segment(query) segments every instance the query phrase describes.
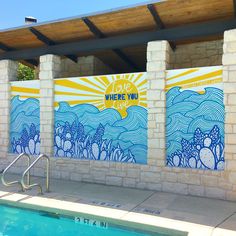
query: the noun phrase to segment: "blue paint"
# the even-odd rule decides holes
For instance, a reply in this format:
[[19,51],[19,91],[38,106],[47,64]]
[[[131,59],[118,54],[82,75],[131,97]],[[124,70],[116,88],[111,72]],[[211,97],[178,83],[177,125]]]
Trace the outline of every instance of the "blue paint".
[[123,119],[117,110],[111,108],[101,111],[91,104],[83,104],[72,107],[67,102],[61,102],[59,108],[55,113],[55,123],[54,144],[55,156],[59,157],[78,158],[82,159],[99,160],[120,162],[139,163],[143,164],[147,163],[147,111],[145,108],[138,106],[132,106],[127,109],[127,117]]
[[18,154],[25,152],[32,155],[38,155],[40,151],[40,115],[39,100],[34,98],[30,98],[25,100],[20,100],[18,96],[14,96],[11,101],[10,122],[10,152]]
[[223,92],[221,89],[210,87],[205,88],[205,94],[200,94],[196,92],[188,90],[181,92],[179,87],[175,87],[167,92],[167,119],[166,123],[167,155],[167,166],[205,169],[220,170],[224,170],[224,115]]
[[[30,210],[2,205],[0,205],[0,212],[1,216],[0,227],[0,235],[9,236],[43,236],[47,235],[62,236],[95,236],[148,236],[168,236],[169,234],[143,230],[139,230],[129,227],[120,225],[111,224],[105,221],[95,219],[91,216],[92,217],[84,216],[85,217],[79,216],[75,217],[63,215],[42,211]],[[186,234],[177,232],[176,233],[171,232],[171,236],[176,235],[184,235]]]

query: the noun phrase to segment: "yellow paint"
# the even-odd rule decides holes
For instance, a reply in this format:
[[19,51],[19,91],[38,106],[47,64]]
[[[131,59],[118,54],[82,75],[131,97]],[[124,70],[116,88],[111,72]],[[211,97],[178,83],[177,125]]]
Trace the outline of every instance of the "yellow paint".
[[[143,75],[144,74],[140,74],[135,78],[134,83],[136,83]],[[132,78],[131,77],[131,79],[132,79]]]
[[127,114],[126,109],[130,106],[138,105],[139,103],[139,99],[133,99],[135,100],[128,99],[128,95],[126,94],[138,94],[138,90],[134,83],[131,81],[125,79],[121,79],[113,82],[108,86],[105,92],[106,95],[120,94],[119,95],[123,94],[125,98],[124,100],[106,100],[105,98],[104,104],[106,108],[112,108],[116,109],[120,113],[122,117],[125,117]]
[[200,69],[192,69],[188,70],[179,74],[168,78],[167,81],[173,80],[174,79],[179,78],[186,75],[193,73],[199,70]]
[[73,96],[81,96],[90,97],[94,97],[98,98],[102,96],[101,95],[95,94],[84,94],[80,93],[68,92],[59,91],[55,91],[54,94],[57,95]]
[[[143,77],[144,73],[139,73],[137,74],[130,74],[118,75],[104,76],[84,77],[76,79],[77,80],[63,79],[55,80],[55,89],[56,101],[54,104],[55,108],[59,106],[60,101],[64,101],[71,105],[83,104],[87,103],[92,104],[100,110],[108,108],[113,108],[117,110],[123,118],[127,115],[126,110],[129,106],[138,105],[146,107],[146,98],[147,92],[144,86],[148,81]],[[110,99],[107,99],[106,95],[111,95]],[[70,98],[71,96],[78,97],[78,99]],[[118,97],[111,96],[115,94]],[[67,91],[63,90],[67,87]],[[69,88],[73,89],[71,92]]]
[[[87,104],[91,103],[89,104],[93,103],[91,104],[97,103],[101,103],[101,100],[100,99],[98,100],[93,99],[95,100],[90,99],[92,100],[77,100],[67,101],[68,104],[73,105],[84,104],[89,103]],[[59,106],[59,102],[54,102],[54,106],[57,107]]]
[[215,84],[217,83],[221,83],[222,81],[222,77],[221,77],[219,78],[218,78],[210,80],[197,82],[185,85],[184,85],[180,88],[184,89],[196,87],[207,85]]
[[20,96],[18,97],[22,99],[23,98],[24,99],[33,98],[37,98],[37,99],[41,97],[37,96],[32,96],[34,95],[30,96],[24,96],[16,94],[17,95],[11,95],[12,98],[16,96]]
[[211,78],[217,76],[222,76],[222,70],[216,70],[218,71],[211,72],[203,75],[197,76],[193,78],[178,82],[167,85],[166,88],[168,90],[173,87],[177,86],[182,87],[187,84],[191,84],[192,83],[197,82]]
[[23,87],[11,86],[11,92],[19,92],[26,93],[39,94],[39,91],[41,90],[37,89]]
[[94,86],[101,89],[102,90],[104,90],[104,87],[100,87],[100,86],[94,83],[90,80],[86,78],[81,78],[81,80]]
[[83,91],[91,92],[92,93],[102,94],[104,93],[100,91],[84,85],[68,80],[64,79],[66,80],[55,80],[55,84],[58,85],[71,88],[76,89]]

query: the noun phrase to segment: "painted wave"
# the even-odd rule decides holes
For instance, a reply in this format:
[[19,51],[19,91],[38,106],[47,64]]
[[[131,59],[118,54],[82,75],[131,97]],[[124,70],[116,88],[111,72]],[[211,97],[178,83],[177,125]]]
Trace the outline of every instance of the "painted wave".
[[40,115],[39,100],[34,98],[30,98],[25,100],[20,100],[18,96],[14,96],[11,101],[10,122],[10,151],[14,153],[18,153],[25,152],[29,154],[35,155],[39,154],[40,144],[40,133],[39,135],[40,127]]
[[[218,141],[222,147],[224,144],[224,115],[223,92],[221,89],[210,87],[206,88],[204,94],[200,94],[194,91],[188,90],[181,92],[179,87],[175,87],[170,90],[166,93],[167,99],[167,118],[166,122],[167,156],[167,163],[177,153],[183,152],[185,145],[185,141],[190,143],[187,145],[194,146],[194,139],[196,136],[196,132],[200,131],[205,134],[205,140],[207,136],[212,135],[215,131],[219,137]],[[222,161],[222,157],[217,159]],[[183,166],[184,164],[179,163],[180,166]],[[199,166],[195,168],[202,168]],[[183,153],[181,154],[183,157]]]
[[[147,111],[145,108],[138,106],[132,106],[127,109],[127,116],[123,119],[118,111],[111,108],[100,111],[94,106],[90,104],[82,104],[71,107],[70,105],[65,102],[59,104],[59,108],[55,112],[55,156],[64,156],[76,158],[88,158],[104,160],[145,163],[147,162]],[[64,144],[66,141],[66,148]],[[65,134],[67,131],[67,137]]]

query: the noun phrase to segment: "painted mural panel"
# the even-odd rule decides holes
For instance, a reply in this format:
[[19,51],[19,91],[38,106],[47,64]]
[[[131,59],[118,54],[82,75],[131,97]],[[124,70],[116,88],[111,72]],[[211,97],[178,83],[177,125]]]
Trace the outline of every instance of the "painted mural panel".
[[10,128],[10,152],[19,154],[23,152],[32,155],[38,155],[40,151],[40,116],[39,93],[39,80],[33,81],[21,81],[11,82],[11,95]]
[[192,168],[216,170],[224,170],[224,109],[222,83],[222,66],[217,66],[215,67],[207,67],[187,69],[173,70],[168,71],[167,78],[166,94],[167,98],[167,113],[166,128],[167,150],[167,165],[177,167]]
[[145,73],[135,73],[131,74],[127,74],[100,76],[60,79],[55,80],[55,122],[54,141],[55,157],[62,157],[109,161],[121,162],[140,163],[145,164],[147,161],[147,121],[146,98],[147,82]]

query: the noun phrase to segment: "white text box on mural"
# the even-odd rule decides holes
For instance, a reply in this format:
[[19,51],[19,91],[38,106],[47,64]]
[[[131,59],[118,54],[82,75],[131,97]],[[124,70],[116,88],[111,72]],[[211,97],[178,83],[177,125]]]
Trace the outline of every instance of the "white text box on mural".
[[95,160],[100,160],[120,162],[124,162],[139,163],[143,164],[147,163],[147,105],[146,101],[147,85],[146,73],[134,73],[130,74],[123,74],[60,79],[55,80],[55,122],[54,141],[55,157],[65,157]]
[[10,128],[10,152],[17,153],[19,154],[24,152],[28,154],[34,155],[38,155],[40,151],[40,116],[39,93],[39,81],[17,81],[15,82],[11,82],[11,93]]
[[222,66],[215,66],[213,67],[208,67],[173,70],[169,70],[167,74],[166,87],[166,99],[167,113],[166,128],[167,166],[204,169],[217,170],[224,170],[224,109],[222,83]]

